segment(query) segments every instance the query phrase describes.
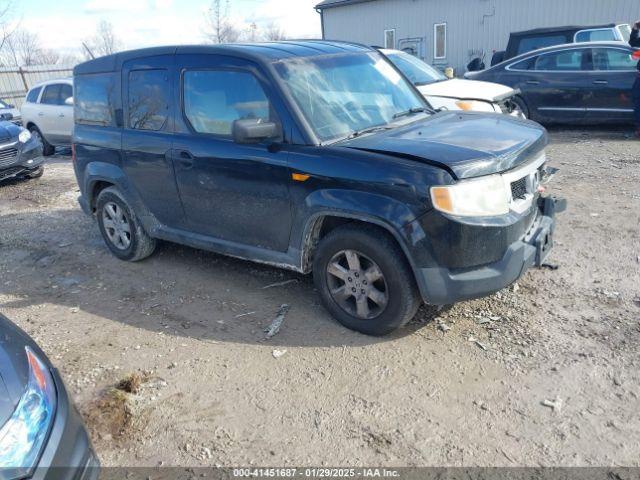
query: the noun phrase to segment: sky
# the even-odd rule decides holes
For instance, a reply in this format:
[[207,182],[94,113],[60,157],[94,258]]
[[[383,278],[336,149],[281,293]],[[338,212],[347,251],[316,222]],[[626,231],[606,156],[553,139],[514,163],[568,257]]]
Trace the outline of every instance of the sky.
[[[211,5],[211,0],[23,0],[14,3],[12,15],[15,22],[19,21],[21,26],[39,34],[44,47],[66,53],[72,53],[80,47],[82,41],[94,35],[98,23],[103,19],[112,23],[116,34],[126,49],[158,45],[202,43],[204,39],[205,17]],[[321,36],[320,18],[313,8],[320,0],[230,0],[230,15],[237,26],[247,29],[253,22],[260,26],[276,22],[291,38],[312,37],[317,38]]]

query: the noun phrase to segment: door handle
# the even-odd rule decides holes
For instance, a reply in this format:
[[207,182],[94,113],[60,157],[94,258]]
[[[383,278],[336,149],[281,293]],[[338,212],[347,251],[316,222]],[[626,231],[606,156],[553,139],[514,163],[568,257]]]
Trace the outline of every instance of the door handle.
[[193,166],[194,161],[194,157],[190,152],[185,150],[182,150],[178,152],[177,157],[177,161],[182,165],[189,168]]
[[64,118],[66,116],[62,113],[60,113],[59,116],[60,118]]
[[527,84],[532,85],[540,85],[540,82],[538,81],[533,80],[530,80],[526,81]]
[[39,112],[38,115],[39,116],[41,117],[45,115],[44,114],[43,112]]
[[607,85],[608,83],[608,81],[606,80],[595,80],[594,79],[593,84],[600,85]]

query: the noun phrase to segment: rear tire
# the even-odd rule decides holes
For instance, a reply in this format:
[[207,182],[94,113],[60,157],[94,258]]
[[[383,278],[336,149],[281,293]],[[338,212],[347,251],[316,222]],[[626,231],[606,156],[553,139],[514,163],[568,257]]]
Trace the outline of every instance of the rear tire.
[[55,152],[55,147],[47,142],[47,141],[40,131],[36,126],[31,126],[29,129],[33,137],[40,141],[42,148],[42,156],[52,156]]
[[412,271],[403,253],[391,235],[377,227],[357,224],[351,224],[335,229],[322,239],[314,256],[313,269],[314,281],[325,307],[338,321],[348,328],[368,335],[383,336],[405,325],[414,317],[421,302]]
[[96,204],[96,212],[98,224],[104,240],[107,246],[114,255],[121,260],[133,262],[139,261],[148,257],[155,251],[156,241],[148,235],[135,215],[132,209],[118,189],[114,187],[109,187],[100,192]]

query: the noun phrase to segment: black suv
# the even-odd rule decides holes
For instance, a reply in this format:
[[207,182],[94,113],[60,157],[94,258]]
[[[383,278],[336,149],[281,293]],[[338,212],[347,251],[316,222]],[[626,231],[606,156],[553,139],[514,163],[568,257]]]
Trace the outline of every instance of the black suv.
[[137,262],[153,253],[157,238],[314,275],[314,279],[326,308],[345,326],[368,334],[383,335],[409,322],[422,301],[442,305],[486,295],[511,284],[531,266],[541,264],[552,245],[554,211],[564,207],[564,202],[542,197],[547,136],[540,125],[497,114],[434,112],[410,82],[377,51],[360,45],[319,41],[301,41],[248,45],[164,47],[126,52],[89,61],[74,68],[75,96],[74,162],[84,211],[95,216],[108,247],[120,259]]

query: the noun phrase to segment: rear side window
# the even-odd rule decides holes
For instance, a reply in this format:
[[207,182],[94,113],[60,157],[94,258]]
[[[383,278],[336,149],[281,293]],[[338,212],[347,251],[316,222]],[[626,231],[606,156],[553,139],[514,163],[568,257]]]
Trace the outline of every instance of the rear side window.
[[170,89],[168,71],[159,69],[157,70],[131,71],[129,75],[129,127],[133,129],[157,131],[161,130],[167,121],[170,101]]
[[251,73],[234,71],[186,71],[183,78],[184,112],[192,127],[199,133],[203,133],[226,136],[231,136],[233,121],[241,119],[262,119],[269,122],[270,114],[270,104],[264,91],[257,79]]
[[593,65],[595,70],[606,71],[635,71],[637,62],[632,56],[631,52],[619,49],[611,49],[602,48],[593,50]]
[[533,37],[523,38],[520,42],[518,48],[518,54],[526,53],[535,50],[547,47],[563,44],[567,42],[565,35],[555,35],[553,36],[549,36]]
[[112,72],[108,74],[97,74],[76,76],[74,80],[75,94],[74,100],[75,108],[74,114],[76,123],[80,124],[110,126],[114,124],[114,114],[116,94],[116,89],[115,76]]
[[604,41],[614,41],[618,40],[615,33],[613,29],[598,29],[594,30],[586,30],[578,32],[575,37],[575,41],[579,43],[581,42]]
[[59,105],[59,101],[61,86],[60,84],[52,84],[54,85],[49,85],[45,87],[44,92],[41,99],[41,104],[52,105]]
[[40,93],[42,89],[42,87],[38,87],[31,89],[28,94],[26,100],[29,103],[36,103]]

